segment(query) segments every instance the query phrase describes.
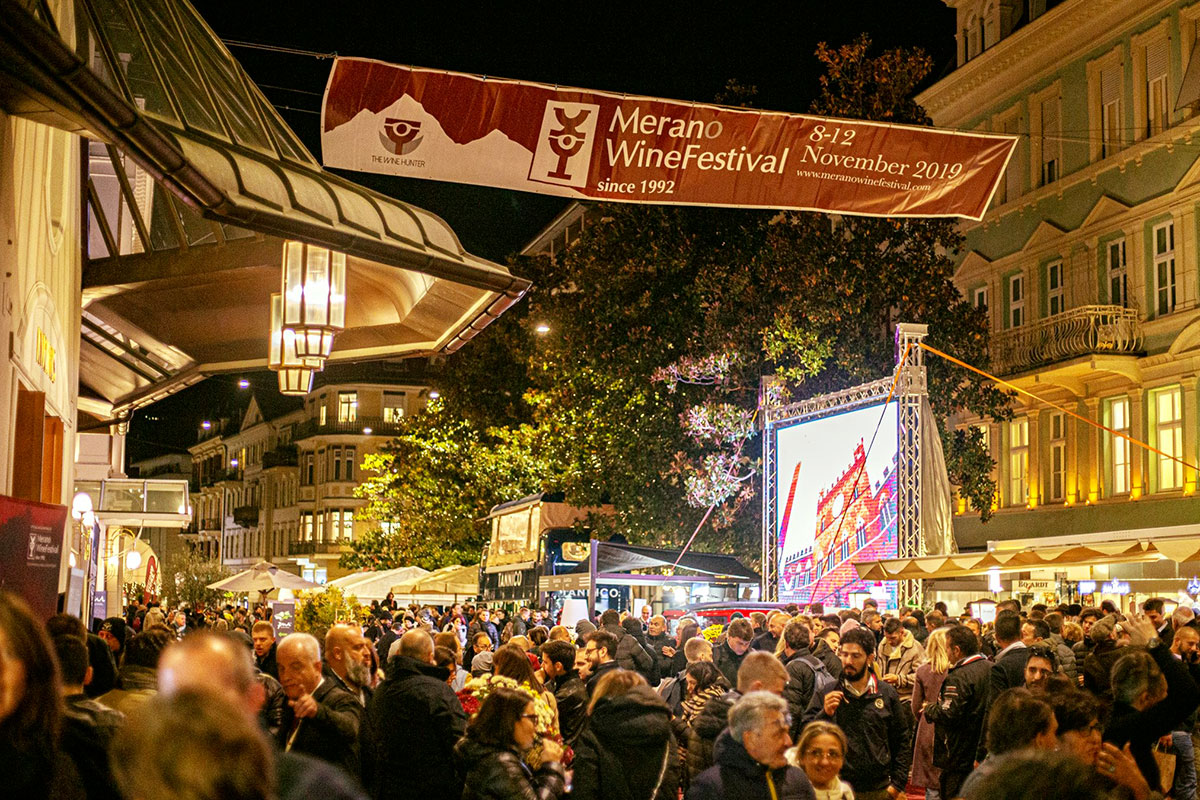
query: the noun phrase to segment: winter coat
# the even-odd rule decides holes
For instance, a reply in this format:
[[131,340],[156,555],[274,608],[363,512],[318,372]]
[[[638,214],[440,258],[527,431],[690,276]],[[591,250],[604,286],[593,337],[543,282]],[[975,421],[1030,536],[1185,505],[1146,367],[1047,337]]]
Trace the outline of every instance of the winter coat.
[[487,634],[492,643],[493,649],[497,649],[500,645],[500,639],[499,632],[493,622],[490,620],[485,623],[481,623],[477,621],[471,623],[468,628],[467,639],[467,643],[470,645],[474,643],[475,634],[482,632]]
[[284,712],[288,707],[288,699],[280,683],[273,677],[265,673],[260,672],[255,676],[259,683],[263,686],[265,695],[264,703],[259,712],[259,720],[266,731],[273,737],[277,737],[280,729],[283,724]]
[[604,625],[603,629],[614,635],[618,640],[617,652],[613,656],[617,664],[620,668],[644,674],[652,667],[653,659],[647,649],[642,647],[640,643],[620,625]]
[[671,669],[673,658],[665,655],[662,650],[663,646],[675,648],[675,639],[668,634],[664,633],[656,636],[646,634],[645,642],[657,663],[660,678],[664,678],[672,675],[676,672]]
[[733,687],[737,687],[737,673],[746,656],[752,651],[748,648],[742,655],[736,654],[725,641],[713,648],[713,662],[718,669],[726,678]]
[[[797,767],[789,766],[768,770],[748,754],[741,742],[736,741],[725,731],[715,743],[715,764],[694,778],[686,796],[686,800],[817,800],[811,783],[803,771]],[[772,793],[768,780],[775,787]]]
[[[453,754],[459,773],[465,777],[465,786],[461,795],[462,800],[557,800],[565,793],[565,776],[561,763],[544,761],[535,772],[529,769],[515,750],[485,744],[464,737],[454,748]],[[460,796],[437,794],[430,790],[422,790],[403,797],[443,797],[449,800]]]
[[1161,670],[1167,684],[1167,694],[1165,699],[1141,711],[1119,700],[1114,703],[1110,719],[1104,730],[1103,739],[1121,749],[1127,742],[1144,777],[1152,788],[1159,787],[1161,783],[1158,765],[1152,750],[1158,739],[1173,730],[1200,705],[1200,690],[1193,679],[1193,674],[1200,676],[1172,654],[1167,644],[1162,643],[1148,651]]
[[811,646],[812,654],[823,662],[826,666],[831,675],[835,678],[840,679],[842,672],[842,667],[840,659],[835,651],[829,647],[828,643],[824,640],[817,640],[816,644]]
[[626,693],[602,698],[592,710],[586,728],[574,747],[572,800],[667,800],[678,796],[679,766],[669,711],[665,703],[648,686],[635,686]]
[[614,660],[599,665],[588,677],[585,683],[586,689],[589,697],[594,694],[596,686],[602,678],[610,672],[620,668],[618,662]]
[[87,796],[80,776],[71,759],[61,751],[55,750],[48,752],[29,742],[20,742],[20,749],[3,741],[0,745],[0,772],[4,778],[4,797],[44,800],[84,800]]
[[88,697],[96,698],[109,692],[116,687],[118,676],[118,666],[113,653],[107,642],[94,633],[88,633],[86,641],[89,657],[89,664],[93,670],[93,679],[84,689]]
[[891,673],[898,676],[898,681],[894,686],[902,701],[911,702],[912,691],[914,686],[916,669],[927,660],[923,647],[917,642],[910,632],[905,630],[903,638],[898,646],[894,648],[884,641],[877,650],[875,662],[875,671],[880,678]]
[[318,758],[340,767],[349,775],[358,776],[360,767],[359,733],[364,711],[357,698],[328,680],[323,680],[311,694],[317,705],[316,715],[312,717],[296,719],[290,706],[285,710],[278,738],[281,747]]
[[727,726],[729,709],[743,696],[735,688],[707,701],[700,713],[692,720],[687,745],[687,772],[690,781],[714,764],[714,744],[721,733]]
[[1002,652],[992,665],[989,672],[987,702],[989,706],[992,700],[1005,690],[1011,688],[1024,686],[1024,671],[1029,655],[1028,649],[1022,642]]
[[[835,723],[847,736],[848,744],[841,776],[861,793],[886,789],[891,784],[902,791],[907,784],[912,755],[909,718],[894,687],[870,674],[866,690],[856,697],[844,680],[814,693],[805,717],[806,721],[821,720]],[[832,716],[824,712],[825,697],[832,691],[841,691],[844,697]]]
[[406,800],[411,797],[458,798],[462,791],[462,784],[454,768],[454,746],[465,732],[467,716],[458,698],[446,683],[448,671],[406,656],[397,656],[388,663],[386,680],[377,687],[366,709],[360,737],[363,763],[363,783],[373,800]]
[[259,671],[270,676],[278,681],[277,654],[277,646],[278,642],[273,642],[267,654],[261,657],[255,656],[255,662]]
[[925,709],[925,717],[935,725],[933,765],[945,771],[968,773],[973,769],[987,704],[989,675],[993,665],[980,654],[962,660],[950,669],[940,689],[938,699]]
[[[653,687],[657,686],[660,680],[660,673],[657,659],[638,621],[631,617],[621,623],[627,639],[631,639],[636,644],[637,648],[631,646],[627,648],[631,653],[635,668],[646,680],[649,686]],[[618,661],[621,661],[620,655],[622,649],[619,643],[618,650]]]
[[779,637],[773,636],[769,630],[767,630],[755,636],[751,643],[750,649],[756,651],[764,651],[774,653],[779,643]]
[[127,664],[120,671],[116,688],[97,698],[100,703],[127,716],[157,693],[157,674],[153,668]]
[[61,736],[61,748],[72,760],[83,784],[87,789],[89,800],[121,800],[121,794],[116,785],[107,756],[109,745],[116,732],[125,720],[124,715],[88,698],[83,693],[66,697]]
[[554,695],[559,717],[559,730],[565,744],[572,746],[584,729],[587,718],[587,707],[589,700],[587,688],[574,669],[556,678],[551,686]]
[[788,656],[784,656],[783,661],[788,678],[784,688],[783,696],[788,705],[789,713],[792,718],[791,734],[794,741],[803,727],[803,717],[811,700],[815,684],[815,675],[813,669],[814,657],[806,646]]
[[1051,634],[1048,640],[1056,649],[1058,663],[1061,671],[1075,683],[1078,673],[1077,664],[1073,649],[1063,638],[1060,634]]
[[914,785],[924,788],[939,788],[940,770],[933,766],[934,725],[920,712],[926,702],[936,702],[947,674],[934,672],[931,663],[927,662],[917,669],[912,700],[912,708],[918,719],[914,749],[911,781]]

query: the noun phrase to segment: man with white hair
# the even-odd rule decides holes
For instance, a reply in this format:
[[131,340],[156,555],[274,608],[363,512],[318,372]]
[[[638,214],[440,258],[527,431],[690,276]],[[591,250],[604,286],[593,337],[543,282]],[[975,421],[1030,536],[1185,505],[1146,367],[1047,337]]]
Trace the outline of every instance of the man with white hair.
[[293,750],[320,758],[341,767],[351,776],[359,775],[359,753],[358,738],[364,708],[355,697],[323,677],[319,642],[312,635],[293,632],[279,643],[276,654],[280,682],[289,700],[280,732],[281,743],[287,752]]
[[[251,653],[230,637],[200,631],[165,649],[158,665],[158,682],[160,694],[172,696],[180,692],[197,691],[220,695],[231,701],[251,720],[257,719],[265,701],[265,691],[262,683],[256,677]],[[366,800],[355,779],[346,775],[342,770],[323,761],[294,751],[276,753],[275,760],[277,797],[281,800],[305,800],[316,796],[326,800]]]
[[686,796],[686,800],[718,800],[725,798],[776,800],[817,800],[811,783],[803,771],[788,764],[785,753],[792,744],[786,702],[774,692],[754,691],[744,695],[729,711],[728,728],[720,734],[715,746],[715,764],[693,779]]

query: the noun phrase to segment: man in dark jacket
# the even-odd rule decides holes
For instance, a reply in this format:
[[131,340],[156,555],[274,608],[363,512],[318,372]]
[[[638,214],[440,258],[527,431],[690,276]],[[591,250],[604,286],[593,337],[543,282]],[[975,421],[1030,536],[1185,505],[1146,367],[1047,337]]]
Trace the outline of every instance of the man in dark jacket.
[[259,671],[278,680],[278,674],[276,648],[277,646],[275,630],[272,624],[266,621],[260,621],[253,624],[251,631],[251,637],[253,644],[256,665]]
[[1123,654],[1124,650],[1115,639],[1116,617],[1109,615],[1094,623],[1090,630],[1089,635],[1094,644],[1092,651],[1085,657],[1082,668],[1084,688],[1107,704],[1111,704],[1113,697],[1111,678],[1112,669],[1116,662]]
[[400,640],[399,653],[388,663],[386,680],[378,686],[367,708],[361,735],[363,762],[363,782],[373,800],[405,800],[416,797],[458,798],[462,793],[462,785],[454,766],[453,747],[466,730],[467,717],[458,699],[447,683],[449,671],[433,665],[433,639],[423,630],[408,631]]
[[854,787],[856,797],[866,800],[878,800],[904,793],[912,758],[909,719],[894,687],[876,677],[871,669],[875,647],[874,634],[866,627],[849,630],[840,640],[840,655],[843,669],[841,680],[822,691],[815,691],[805,716],[806,722],[818,719],[838,724],[847,737],[848,745],[841,777]]
[[[678,797],[679,779],[679,758],[672,730],[670,710],[650,687],[639,684],[622,693],[607,695],[596,702],[590,714],[587,727],[574,746],[572,799],[577,800],[607,800],[611,798],[654,797],[666,800]],[[657,785],[657,790],[652,796],[649,789]]]
[[754,637],[751,623],[744,618],[738,618],[731,621],[726,632],[726,641],[714,647],[713,662],[732,686],[737,684],[738,671],[750,648],[751,643]]
[[790,619],[783,611],[774,611],[767,617],[766,630],[755,636],[751,643],[751,650],[761,650],[774,653],[784,629]]
[[812,654],[824,663],[828,671],[836,678],[840,678],[841,670],[841,663],[837,653],[840,636],[836,629],[827,628],[816,633],[814,642],[811,646]]
[[588,692],[574,667],[577,653],[575,646],[568,642],[558,641],[549,641],[541,647],[541,661],[543,672],[547,679],[546,686],[554,694],[558,711],[560,732],[566,745],[571,747],[582,731],[587,719]]
[[608,630],[600,629],[587,635],[584,652],[588,666],[588,675],[586,681],[586,686],[589,696],[594,693],[596,685],[603,676],[609,672],[619,668],[615,655],[618,647],[616,638]]
[[340,767],[352,776],[359,774],[359,730],[364,710],[356,698],[323,677],[319,643],[310,634],[292,633],[281,642],[276,651],[280,682],[289,700],[280,731],[280,742],[286,751],[293,750],[319,758]]
[[1155,626],[1157,637],[1168,647],[1172,644],[1174,631],[1170,615],[1164,615],[1164,600],[1160,598],[1151,598],[1142,603],[1142,610],[1149,621]]
[[719,696],[711,698],[692,722],[687,751],[687,767],[689,776],[694,777],[713,765],[715,742],[722,731],[726,728],[730,709],[745,694],[764,691],[782,697],[788,674],[779,661],[773,655],[763,652],[756,652],[748,655],[739,671],[736,688]]
[[121,794],[116,785],[107,756],[109,744],[124,720],[124,715],[87,697],[84,690],[91,677],[87,648],[76,636],[60,635],[53,638],[53,645],[60,669],[61,685],[65,707],[62,721],[61,744],[64,751],[73,761],[86,789],[88,800],[120,800]]
[[325,638],[324,656],[325,660],[324,676],[328,679],[332,680],[337,687],[353,695],[365,707],[372,694],[369,653],[371,645],[362,632],[359,626],[347,623],[338,623],[330,627]]
[[980,643],[972,630],[963,624],[949,627],[946,635],[948,655],[953,664],[944,681],[936,702],[926,702],[923,711],[927,720],[935,725],[933,765],[941,769],[940,795],[946,798],[958,797],[962,783],[973,770],[986,707],[991,664],[979,651]]
[[1073,645],[1073,651],[1080,674],[1082,675],[1083,663],[1087,655],[1091,653],[1095,645],[1090,636],[1091,627],[1104,616],[1099,609],[1094,607],[1083,608],[1079,616],[1079,621],[1083,634],[1082,640]]
[[1153,753],[1153,745],[1162,737],[1168,734],[1200,705],[1200,689],[1189,672],[1189,666],[1172,654],[1168,645],[1158,638],[1155,623],[1145,615],[1129,619],[1121,624],[1130,636],[1130,645],[1112,669],[1113,708],[1102,738],[1120,748],[1129,743],[1131,752],[1150,787],[1161,787],[1159,768]]
[[[667,620],[661,615],[654,615],[649,620],[645,640],[657,664],[660,677],[667,677],[673,674],[672,667],[675,639],[667,633]],[[672,650],[672,655],[668,656],[663,650],[664,646]]]
[[816,659],[810,652],[811,635],[809,628],[800,622],[789,622],[783,632],[784,647],[782,661],[788,676],[783,695],[787,703],[792,720],[791,734],[794,740],[803,726],[803,718],[811,700],[816,683],[816,670],[823,667],[823,663]]
[[802,770],[788,765],[785,754],[791,743],[786,720],[787,706],[781,698],[771,693],[759,691],[745,695],[729,711],[729,729],[720,734],[714,748],[714,765],[695,777],[686,795],[686,800],[724,800],[729,797],[741,800],[815,800],[816,796],[810,781]]

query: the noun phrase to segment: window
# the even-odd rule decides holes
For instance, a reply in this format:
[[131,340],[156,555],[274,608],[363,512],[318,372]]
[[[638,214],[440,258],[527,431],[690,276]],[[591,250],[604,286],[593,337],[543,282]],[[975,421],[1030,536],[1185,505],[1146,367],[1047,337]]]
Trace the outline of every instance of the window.
[[313,454],[311,452],[304,454],[302,470],[302,483],[305,485],[313,485],[314,481],[314,461]]
[[318,483],[325,483],[328,474],[326,460],[326,450],[323,448],[316,452],[315,458],[317,469],[316,479]]
[[1051,501],[1061,501],[1065,500],[1066,462],[1066,433],[1065,414],[1058,412],[1054,412],[1049,415],[1050,462],[1048,496]]
[[313,541],[314,529],[313,514],[310,512],[301,513],[300,526],[301,524],[301,537],[303,541]]
[[331,448],[329,452],[332,463],[332,473],[334,482],[342,480],[342,467],[341,448]]
[[1107,269],[1109,293],[1109,304],[1120,306],[1128,306],[1127,276],[1125,239],[1121,238],[1110,242],[1106,245],[1107,259]]
[[1010,505],[1023,505],[1028,503],[1028,479],[1029,451],[1028,418],[1022,418],[1009,421],[1009,469]]
[[1156,314],[1160,316],[1171,313],[1175,310],[1176,294],[1174,237],[1173,221],[1154,226],[1153,233],[1153,244]]
[[1111,433],[1106,434],[1108,442],[1111,494],[1116,495],[1129,494],[1131,479],[1130,444],[1128,437],[1130,430],[1130,404],[1126,397],[1111,399],[1108,404],[1108,427],[1125,436],[1119,436]]
[[989,307],[988,288],[985,286],[977,288],[972,291],[972,305],[976,308],[985,310]]
[[325,541],[325,513],[316,513],[313,515],[315,524],[315,541],[321,542]]
[[1160,38],[1146,46],[1146,135],[1153,136],[1169,127],[1168,72],[1167,65],[1168,43],[1166,38]]
[[319,408],[319,425],[323,427],[327,424],[327,407],[323,402]]
[[338,422],[355,422],[357,418],[357,392],[338,392]]
[[1010,277],[1009,282],[1010,295],[1009,300],[1009,328],[1020,328],[1026,320],[1024,312],[1025,304],[1024,275],[1018,274]]
[[1122,70],[1122,65],[1118,62],[1100,70],[1100,87],[1101,157],[1107,157],[1120,150],[1121,140],[1121,105],[1120,101]]
[[1047,266],[1047,295],[1049,316],[1055,316],[1065,311],[1065,303],[1063,273],[1063,262],[1059,260],[1051,263]]
[[1155,417],[1155,445],[1160,452],[1156,455],[1157,491],[1166,491],[1183,488],[1183,465],[1180,460],[1183,452],[1182,432],[1181,391],[1178,386],[1153,392],[1153,398]]
[[1041,101],[1040,147],[1041,151],[1041,184],[1046,185],[1057,180],[1060,174],[1059,159],[1061,136],[1059,117],[1060,99],[1057,95]]
[[354,475],[354,467],[356,456],[356,447],[347,447],[343,449],[344,464],[345,464],[343,473],[345,481],[351,481],[355,480]]
[[386,423],[399,423],[404,415],[405,395],[401,393],[391,393],[385,392],[383,399],[383,421]]

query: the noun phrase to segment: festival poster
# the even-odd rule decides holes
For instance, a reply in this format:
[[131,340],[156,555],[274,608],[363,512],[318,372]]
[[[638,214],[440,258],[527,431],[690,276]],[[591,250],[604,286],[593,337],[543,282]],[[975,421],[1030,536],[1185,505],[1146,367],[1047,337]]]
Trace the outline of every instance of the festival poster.
[[1015,149],[1015,136],[792,114],[634,96],[401,66],[362,58],[336,58],[325,91],[322,116],[322,161],[328,167],[526,191],[584,200],[819,211],[877,216],[982,218]]
[[275,601],[271,603],[272,617],[272,622],[275,628],[277,637],[282,637],[294,632],[295,616],[295,601]]
[[29,605],[37,619],[45,620],[58,611],[58,589],[64,539],[68,510],[66,506],[45,504],[0,495],[0,587],[22,597]]

